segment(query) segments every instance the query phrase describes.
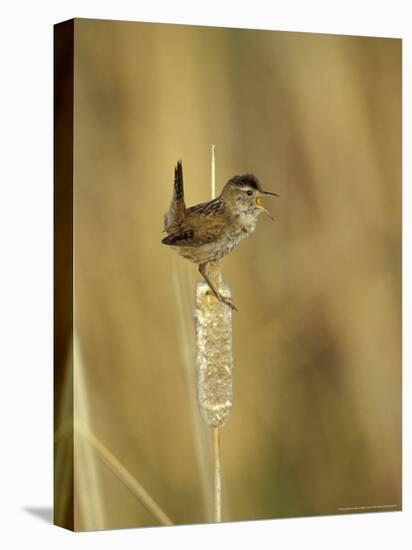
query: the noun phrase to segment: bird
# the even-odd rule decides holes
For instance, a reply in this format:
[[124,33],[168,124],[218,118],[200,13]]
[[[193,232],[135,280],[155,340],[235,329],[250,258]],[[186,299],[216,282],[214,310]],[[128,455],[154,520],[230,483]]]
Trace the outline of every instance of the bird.
[[183,169],[182,162],[180,159],[175,166],[173,194],[169,209],[164,216],[164,231],[168,234],[160,242],[171,247],[183,257],[198,265],[199,272],[205,280],[216,299],[226,304],[232,309],[238,311],[232,301],[221,294],[213,285],[208,274],[208,264],[219,260],[228,254],[239,244],[241,240],[249,236],[255,230],[259,215],[264,212],[272,219],[271,215],[262,204],[261,197],[266,196],[280,196],[275,192],[264,191],[257,177],[252,174],[236,175],[229,179],[224,186],[219,196],[209,201],[186,208],[184,196]]

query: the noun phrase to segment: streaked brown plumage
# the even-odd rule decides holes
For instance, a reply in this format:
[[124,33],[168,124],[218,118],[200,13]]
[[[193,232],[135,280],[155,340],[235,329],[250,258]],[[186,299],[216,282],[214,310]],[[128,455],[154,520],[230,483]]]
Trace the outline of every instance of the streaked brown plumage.
[[261,205],[260,196],[277,194],[263,191],[259,182],[254,175],[248,174],[241,176],[235,176],[226,183],[220,195],[213,200],[187,208],[185,208],[182,164],[179,160],[175,169],[174,189],[173,196],[169,209],[164,218],[164,229],[168,234],[161,243],[174,247],[179,254],[193,262],[199,264],[199,270],[206,280],[217,299],[236,309],[230,301],[226,299],[214,288],[207,274],[207,264],[218,260],[227,254],[244,238],[251,234],[255,229],[258,217],[261,212],[265,212],[270,216],[266,209]]

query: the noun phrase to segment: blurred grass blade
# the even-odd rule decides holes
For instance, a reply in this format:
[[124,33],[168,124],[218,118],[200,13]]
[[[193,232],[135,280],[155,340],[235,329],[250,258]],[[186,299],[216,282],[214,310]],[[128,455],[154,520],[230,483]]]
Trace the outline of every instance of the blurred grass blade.
[[162,525],[173,525],[172,521],[148,493],[144,488],[130,473],[121,463],[98,439],[80,420],[75,419],[75,432],[85,439],[93,448],[101,459],[109,468],[112,472],[139,500],[145,508],[157,518]]

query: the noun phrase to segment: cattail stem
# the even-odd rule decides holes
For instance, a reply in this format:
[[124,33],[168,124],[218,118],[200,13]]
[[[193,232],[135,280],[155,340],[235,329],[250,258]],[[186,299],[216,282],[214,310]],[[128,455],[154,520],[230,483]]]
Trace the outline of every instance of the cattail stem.
[[215,426],[212,430],[213,445],[214,463],[214,516],[215,522],[222,522],[222,514],[221,495],[222,491],[221,482],[221,463],[220,440],[220,428]]
[[[222,518],[221,493],[221,466],[220,462],[221,458],[220,451],[220,429],[219,426],[212,428],[213,440],[214,471],[214,514],[215,522],[221,522]],[[211,194],[213,200],[216,196],[215,163],[215,145],[212,143],[211,156]],[[220,281],[221,279],[221,274],[218,270]]]
[[213,200],[216,196],[216,192],[215,175],[215,146],[213,143],[211,151],[212,152],[211,161],[211,194]]
[[[211,431],[212,439],[214,470],[214,522],[222,522],[222,487],[220,429],[228,419],[232,406],[232,368],[233,364],[232,349],[232,311],[230,307],[211,294],[209,285],[204,281],[199,281],[196,287],[195,313],[197,389],[199,406],[204,420]],[[218,262],[208,263],[208,276],[213,285],[221,295],[227,298],[231,297],[230,288],[224,283]],[[212,198],[216,196],[215,179],[215,146],[212,144],[211,174],[211,188]]]

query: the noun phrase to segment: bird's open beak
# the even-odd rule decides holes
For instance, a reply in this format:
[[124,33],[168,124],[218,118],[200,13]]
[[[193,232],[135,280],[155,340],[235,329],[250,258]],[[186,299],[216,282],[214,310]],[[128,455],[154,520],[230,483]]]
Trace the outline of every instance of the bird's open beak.
[[256,202],[256,207],[260,209],[264,212],[273,220],[275,219],[273,217],[267,209],[263,207],[261,200],[261,197],[262,196],[265,195],[279,196],[278,194],[271,192],[267,192],[266,191],[262,192],[262,195],[260,196],[257,196],[255,200]]

